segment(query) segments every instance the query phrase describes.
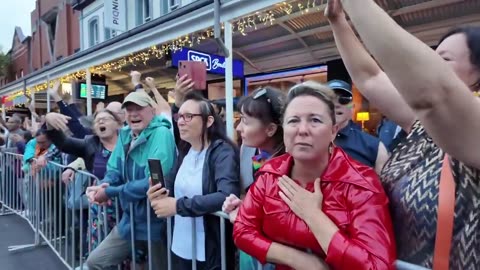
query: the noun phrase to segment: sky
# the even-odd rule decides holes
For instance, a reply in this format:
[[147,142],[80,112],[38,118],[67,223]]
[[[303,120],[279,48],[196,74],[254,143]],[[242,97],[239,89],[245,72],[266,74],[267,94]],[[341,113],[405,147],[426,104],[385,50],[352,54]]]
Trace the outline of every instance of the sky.
[[35,8],[35,4],[36,0],[8,0],[9,4],[3,5],[0,9],[0,44],[1,50],[5,53],[11,49],[13,38],[15,26],[20,26],[22,29],[25,36],[31,35],[31,19],[30,14]]

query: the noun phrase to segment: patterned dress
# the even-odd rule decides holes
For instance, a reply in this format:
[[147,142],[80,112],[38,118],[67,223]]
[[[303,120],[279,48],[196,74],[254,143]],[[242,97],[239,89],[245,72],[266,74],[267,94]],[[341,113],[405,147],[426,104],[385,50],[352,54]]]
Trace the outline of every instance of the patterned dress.
[[[432,264],[436,233],[437,219],[438,192],[439,182],[443,159],[445,154],[433,141],[427,133],[422,125],[417,121],[409,135],[395,148],[390,159],[386,164],[382,172],[382,179],[386,191],[390,199],[399,259],[426,267],[431,268]],[[450,256],[450,269],[457,270],[471,270],[480,269],[480,170],[470,167],[459,161],[452,159],[451,164],[456,186],[456,200],[453,239]]]

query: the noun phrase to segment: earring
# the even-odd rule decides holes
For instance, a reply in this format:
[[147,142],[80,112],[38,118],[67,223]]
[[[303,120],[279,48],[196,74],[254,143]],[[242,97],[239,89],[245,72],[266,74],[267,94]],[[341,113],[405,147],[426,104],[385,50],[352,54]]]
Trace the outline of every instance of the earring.
[[334,143],[332,141],[329,146],[328,151],[330,155],[333,154],[334,147]]

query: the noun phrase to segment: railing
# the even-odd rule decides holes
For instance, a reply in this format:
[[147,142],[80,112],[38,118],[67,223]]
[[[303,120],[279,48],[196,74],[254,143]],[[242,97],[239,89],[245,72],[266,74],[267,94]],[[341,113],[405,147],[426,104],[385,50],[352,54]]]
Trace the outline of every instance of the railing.
[[[84,188],[93,184],[99,180],[93,175],[84,171],[76,171],[75,180],[65,185],[61,180],[64,166],[50,161],[47,167],[37,171],[27,170],[24,174],[21,169],[22,156],[11,153],[1,153],[0,158],[0,201],[3,206],[0,211],[0,215],[9,215],[14,214],[26,220],[34,230],[34,239],[32,244],[8,247],[10,252],[18,252],[33,249],[42,245],[47,245],[65,265],[69,269],[87,269],[85,260],[95,247],[96,242],[91,240],[97,239],[98,244],[108,235],[113,225],[109,219],[109,210],[115,217],[113,223],[118,224],[122,212],[117,199],[110,208],[89,204],[84,197]],[[222,212],[212,213],[220,219],[221,269],[227,270],[226,224],[229,220],[228,216]],[[133,203],[129,203],[131,232],[129,241],[131,246],[130,265],[133,270],[137,269],[136,258],[137,254]],[[151,225],[152,218],[151,211],[147,211],[147,230],[148,234],[146,264],[149,270],[153,269],[152,255]],[[168,270],[172,270],[172,255],[170,251],[172,244],[172,218],[168,218],[166,236]],[[192,269],[196,269],[196,219],[192,217]],[[429,270],[428,269],[397,260],[397,269],[402,270]],[[146,200],[146,209],[150,209],[150,203]],[[258,264],[257,269],[262,270],[262,265]],[[122,269],[122,265],[118,265],[118,269]]]

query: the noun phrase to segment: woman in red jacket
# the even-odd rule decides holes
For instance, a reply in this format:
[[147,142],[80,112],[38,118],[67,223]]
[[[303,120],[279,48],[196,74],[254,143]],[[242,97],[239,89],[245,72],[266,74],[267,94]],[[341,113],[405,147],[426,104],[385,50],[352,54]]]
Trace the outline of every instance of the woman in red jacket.
[[276,269],[303,269],[307,270],[324,269],[346,270],[379,269],[393,269],[396,253],[387,197],[374,170],[351,159],[340,149],[335,147],[332,142],[337,134],[332,92],[328,87],[312,82],[307,82],[296,86],[290,90],[283,123],[284,133],[284,142],[288,153],[266,163],[257,173],[257,179],[250,189],[241,207],[234,225],[234,239],[237,246],[263,263],[269,262],[277,264]]

